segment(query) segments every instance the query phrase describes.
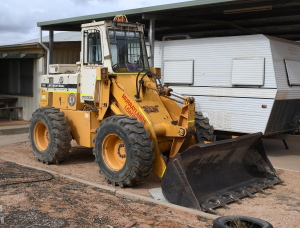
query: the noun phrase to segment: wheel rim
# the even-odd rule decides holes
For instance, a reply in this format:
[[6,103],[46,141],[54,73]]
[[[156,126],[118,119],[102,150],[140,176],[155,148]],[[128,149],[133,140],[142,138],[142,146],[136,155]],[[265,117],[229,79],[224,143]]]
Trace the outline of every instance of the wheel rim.
[[46,125],[40,122],[36,124],[34,130],[34,140],[36,145],[38,149],[42,152],[46,150],[49,144],[49,133],[47,128]]
[[123,140],[118,136],[114,134],[108,134],[103,141],[102,147],[102,151],[103,157],[105,163],[110,169],[114,171],[118,171],[122,169],[124,166],[126,162],[126,149]]

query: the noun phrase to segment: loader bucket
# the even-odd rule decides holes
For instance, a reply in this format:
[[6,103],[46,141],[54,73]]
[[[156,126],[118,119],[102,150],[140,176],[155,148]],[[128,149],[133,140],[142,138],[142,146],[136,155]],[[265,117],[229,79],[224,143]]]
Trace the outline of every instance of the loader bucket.
[[163,194],[169,202],[186,207],[207,211],[211,211],[215,208],[223,206],[247,196],[251,197],[253,193],[263,190],[268,187],[273,187],[273,185],[282,182],[276,172],[266,155],[264,149],[261,139],[261,132],[227,140],[217,141],[213,143],[205,144],[197,144],[178,154],[174,158],[170,160],[162,180],[162,188]]

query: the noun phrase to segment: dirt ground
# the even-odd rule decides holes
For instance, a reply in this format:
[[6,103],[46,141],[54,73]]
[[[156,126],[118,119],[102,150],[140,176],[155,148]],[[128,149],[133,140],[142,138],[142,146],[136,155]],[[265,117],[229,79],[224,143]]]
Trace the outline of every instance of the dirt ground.
[[[213,221],[202,219],[194,215],[176,211],[155,204],[121,198],[109,192],[59,177],[55,177],[53,180],[40,182],[5,186],[0,186],[1,196],[0,201],[7,224],[14,228],[18,222],[26,221],[30,224],[34,224],[36,220],[46,225],[37,225],[32,227],[62,227],[66,226],[77,227],[174,227],[211,227]],[[215,211],[216,215],[241,215],[255,217],[268,221],[275,227],[298,227],[300,222],[300,173],[280,170],[276,170],[285,183],[266,190],[265,193],[256,193],[254,198],[244,198],[238,203],[231,204],[226,208],[220,208]],[[61,164],[48,166],[38,162],[32,153],[28,142],[4,146],[0,148],[0,156],[18,162],[68,175],[104,185],[109,186],[98,172],[98,168],[94,161],[94,157],[90,149],[74,147],[71,152],[69,158]],[[160,186],[160,180],[152,172],[145,182],[134,188],[126,188],[127,191],[150,197],[148,190]],[[2,161],[0,168],[1,173],[6,163]]]
[[74,181],[37,170],[21,166],[14,163],[6,162],[0,160],[0,192],[1,196],[0,201],[0,205],[2,205],[2,212],[1,217],[5,217],[3,226],[8,227],[106,227],[110,228],[117,227],[185,227],[189,228],[196,227],[211,227],[212,221],[195,216],[151,203],[138,200],[127,199],[123,197],[117,196],[112,192],[90,186]]

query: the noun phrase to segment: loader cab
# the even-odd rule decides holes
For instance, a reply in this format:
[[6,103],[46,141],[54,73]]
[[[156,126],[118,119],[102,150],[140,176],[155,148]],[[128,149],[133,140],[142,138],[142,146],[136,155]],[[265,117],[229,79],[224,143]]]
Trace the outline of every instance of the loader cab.
[[108,29],[109,40],[110,54],[111,52],[112,70],[115,72],[138,72],[144,69],[149,69],[149,65],[147,56],[143,34],[141,31],[131,30],[127,31],[114,29]]
[[82,65],[86,68],[99,66],[108,68],[109,73],[115,73],[138,72],[144,69],[149,69],[149,66],[143,30],[143,25],[139,24],[123,23],[112,21],[103,21],[99,22],[94,22],[82,25]]

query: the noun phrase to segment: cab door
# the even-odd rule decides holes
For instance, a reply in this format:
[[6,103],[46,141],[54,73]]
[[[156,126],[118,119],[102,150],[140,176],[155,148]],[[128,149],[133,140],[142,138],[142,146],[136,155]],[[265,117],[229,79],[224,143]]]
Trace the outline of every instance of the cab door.
[[83,31],[83,46],[82,50],[83,50],[82,56],[83,64],[81,69],[80,84],[80,99],[82,103],[89,101],[94,101],[94,94],[96,79],[96,68],[102,66],[103,66],[103,59],[101,39],[101,35],[100,30],[96,29],[89,29]]

